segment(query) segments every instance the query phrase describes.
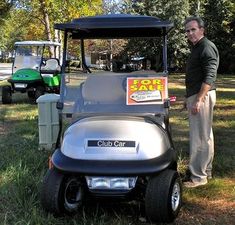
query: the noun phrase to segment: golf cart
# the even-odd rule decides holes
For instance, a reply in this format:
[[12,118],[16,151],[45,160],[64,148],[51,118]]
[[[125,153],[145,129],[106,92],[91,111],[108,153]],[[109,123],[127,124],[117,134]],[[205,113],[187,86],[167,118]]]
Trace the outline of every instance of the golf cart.
[[[176,151],[172,142],[169,123],[169,113],[170,101],[168,95],[167,50],[167,35],[174,25],[168,21],[163,21],[155,17],[136,15],[121,15],[105,15],[75,19],[70,23],[56,24],[55,28],[64,31],[64,47],[61,86],[60,99],[57,104],[60,120],[60,130],[55,150],[50,160],[49,168],[43,180],[41,192],[41,199],[42,207],[47,211],[55,215],[77,212],[89,196],[95,199],[103,198],[137,200],[145,207],[146,217],[153,222],[172,222],[177,216],[181,207],[182,191],[181,181],[177,171]],[[128,73],[116,73],[108,71],[90,71],[85,62],[84,43],[86,39],[102,39],[111,39],[154,38],[162,44],[161,54],[163,59],[163,67],[161,72],[140,70]],[[65,74],[66,53],[68,46],[74,40],[80,40],[83,72],[72,74]]]
[[[20,42],[15,42],[15,55],[13,64],[12,69],[12,76],[8,81],[11,85],[4,86],[2,89],[2,104],[10,104],[12,101],[12,94],[15,92],[19,92],[23,93],[27,92],[28,97],[34,102],[35,102],[37,98],[47,92],[55,93],[59,93],[60,81],[60,75],[61,71],[59,59],[59,51],[57,51],[61,44],[56,42],[44,41],[24,41]],[[49,55],[50,49],[51,48],[53,52],[53,58]]]

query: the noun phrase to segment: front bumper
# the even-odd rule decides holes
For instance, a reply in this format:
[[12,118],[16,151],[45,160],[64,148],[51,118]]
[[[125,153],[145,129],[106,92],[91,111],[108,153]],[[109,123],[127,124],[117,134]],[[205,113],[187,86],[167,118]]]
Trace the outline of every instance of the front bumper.
[[34,88],[41,85],[45,85],[43,84],[41,78],[40,80],[36,79],[38,80],[18,80],[8,79],[8,82],[11,83],[13,90],[22,92],[26,92],[26,91]]
[[170,149],[160,156],[156,158],[148,160],[143,160],[135,161],[125,160],[121,161],[121,160],[116,161],[112,160],[85,160],[73,159],[64,155],[58,148],[52,156],[52,163],[54,167],[63,172],[68,173],[74,173],[90,175],[114,176],[116,175],[120,176],[121,175],[127,176],[134,175],[146,175],[150,174],[157,173],[167,168],[176,169],[176,153],[174,149]]

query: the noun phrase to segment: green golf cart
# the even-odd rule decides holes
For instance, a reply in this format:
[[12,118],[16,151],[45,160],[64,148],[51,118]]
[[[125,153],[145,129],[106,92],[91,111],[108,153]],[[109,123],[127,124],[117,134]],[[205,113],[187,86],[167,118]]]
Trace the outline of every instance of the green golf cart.
[[28,97],[32,102],[36,102],[37,98],[42,95],[46,92],[53,93],[59,93],[61,68],[59,58],[60,60],[60,48],[61,44],[57,42],[45,41],[24,41],[20,42],[15,42],[15,54],[14,61],[12,67],[12,77],[7,81],[11,84],[2,87],[2,104],[10,104],[12,101],[12,94],[16,92],[27,93]]

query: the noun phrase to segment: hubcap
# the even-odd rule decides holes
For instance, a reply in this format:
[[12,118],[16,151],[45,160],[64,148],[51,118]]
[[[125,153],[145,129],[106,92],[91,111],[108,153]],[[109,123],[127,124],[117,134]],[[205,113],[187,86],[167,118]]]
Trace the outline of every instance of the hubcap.
[[81,183],[75,178],[73,178],[67,181],[64,194],[64,204],[65,208],[69,211],[74,211],[80,206],[82,198],[82,190]]
[[181,193],[180,187],[179,183],[175,183],[173,187],[171,199],[171,202],[172,210],[175,211],[178,209],[180,203]]

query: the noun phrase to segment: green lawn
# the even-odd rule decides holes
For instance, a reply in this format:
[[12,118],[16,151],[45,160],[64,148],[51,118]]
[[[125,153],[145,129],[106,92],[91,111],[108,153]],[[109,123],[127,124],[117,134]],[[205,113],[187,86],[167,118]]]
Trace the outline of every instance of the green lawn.
[[[103,204],[93,203],[86,205],[80,213],[72,217],[60,217],[56,218],[45,213],[40,206],[39,197],[41,182],[47,168],[49,152],[38,150],[38,124],[37,105],[33,105],[28,102],[26,95],[18,94],[11,105],[2,105],[0,102],[0,225],[81,225],[114,225],[129,225],[148,224],[144,219],[143,212],[137,203]],[[211,180],[208,185],[191,190],[184,190],[183,197],[184,203],[179,216],[173,224],[188,225],[211,225],[218,224],[231,225],[235,219],[235,155],[234,151],[235,141],[235,75],[220,75],[218,79],[217,102],[214,115],[215,155],[214,164],[214,179]],[[179,152],[179,168],[180,172],[184,172],[188,161],[188,127],[187,114],[185,111],[181,112],[181,108],[184,92],[184,75],[175,74],[169,76],[170,84],[170,95],[175,95],[177,98],[177,102],[173,104],[170,111],[172,128],[172,134],[175,145]],[[4,84],[4,82],[0,82],[0,86]]]

